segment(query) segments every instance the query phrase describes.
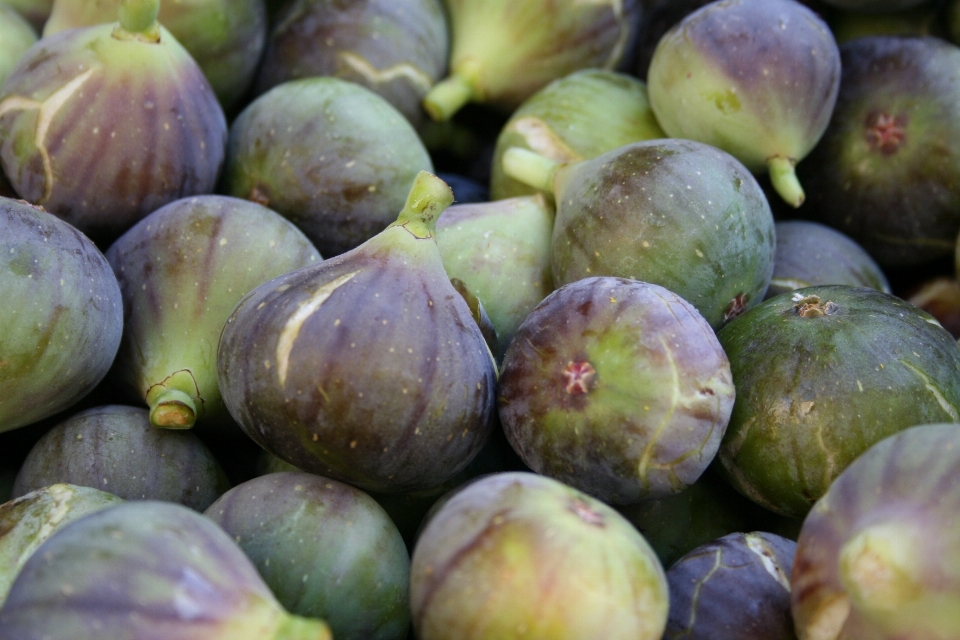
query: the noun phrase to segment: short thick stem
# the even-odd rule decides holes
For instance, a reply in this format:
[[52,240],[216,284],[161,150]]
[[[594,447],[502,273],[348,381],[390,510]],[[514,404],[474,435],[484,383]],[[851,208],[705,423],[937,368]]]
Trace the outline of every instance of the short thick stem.
[[332,640],[332,633],[328,625],[323,620],[302,617],[287,613],[276,632],[269,640]]
[[787,203],[796,208],[800,206],[805,200],[805,194],[795,172],[796,161],[790,158],[776,156],[768,160],[769,173],[772,185],[777,192]]
[[536,189],[550,193],[554,193],[554,179],[561,164],[544,156],[520,147],[510,147],[504,154],[502,158],[502,166],[505,174]]
[[460,74],[454,73],[432,87],[422,101],[423,107],[434,121],[446,121],[453,117],[458,111],[475,97],[475,90],[473,84],[466,78]]
[[159,42],[159,26],[157,22],[157,16],[159,12],[160,0],[121,0],[118,16],[119,26],[114,32],[114,37],[126,40],[139,40],[147,42]]
[[437,220],[443,211],[453,203],[454,198],[452,190],[442,179],[426,171],[420,171],[417,175],[410,190],[404,207],[393,226],[402,226],[415,236],[419,238],[433,237]]
[[196,423],[196,406],[192,398],[182,391],[175,389],[165,389],[154,398],[151,405],[149,417],[151,423],[154,427],[173,429],[189,429]]

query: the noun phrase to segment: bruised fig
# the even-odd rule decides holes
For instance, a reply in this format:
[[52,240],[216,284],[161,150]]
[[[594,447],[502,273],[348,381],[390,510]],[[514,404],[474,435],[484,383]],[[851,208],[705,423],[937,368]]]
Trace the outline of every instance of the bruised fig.
[[729,152],[755,173],[768,172],[775,190],[793,207],[800,206],[806,195],[795,174],[795,165],[811,151],[828,125],[837,97],[840,81],[840,53],[827,25],[811,10],[795,0],[719,0],[691,13],[664,35],[654,53],[647,75],[651,105],[661,126],[669,136],[701,141]]
[[197,420],[222,422],[229,419],[218,389],[216,366],[216,347],[223,324],[243,295],[264,282],[295,269],[321,261],[321,256],[301,231],[277,213],[254,202],[225,196],[207,195],[174,201],[147,216],[112,244],[106,254],[120,284],[125,306],[125,330],[114,375],[150,406],[150,421],[155,427],[191,428]]
[[18,195],[62,218],[105,246],[137,221],[169,201],[214,190],[224,156],[227,130],[225,116],[205,76],[187,51],[156,20],[159,0],[122,0],[117,23],[70,30],[40,40],[25,53],[0,90],[0,162]]
[[145,501],[123,503],[88,515],[62,528],[28,559],[12,586],[0,614],[0,640],[97,640],[127,638],[152,640],[331,640],[330,630],[323,621],[290,615],[282,608],[245,555],[219,526],[200,514],[174,503]]
[[534,93],[552,81],[584,68],[614,69],[619,63],[634,33],[641,6],[640,0],[560,0],[552,3],[548,11],[541,2],[518,2],[514,0],[445,0],[450,19],[451,47],[448,77],[432,87],[423,100],[423,106],[434,120],[447,121],[468,102],[482,102],[507,110],[513,110]]
[[433,175],[422,171],[414,181],[404,208],[391,226],[355,249],[317,265],[305,267],[260,285],[240,301],[224,328],[218,352],[219,383],[226,406],[245,432],[263,447],[300,469],[352,483],[367,491],[402,493],[436,487],[465,467],[483,445],[492,427],[496,373],[493,357],[464,299],[453,287],[443,267],[434,236],[435,220],[453,199],[449,187]]

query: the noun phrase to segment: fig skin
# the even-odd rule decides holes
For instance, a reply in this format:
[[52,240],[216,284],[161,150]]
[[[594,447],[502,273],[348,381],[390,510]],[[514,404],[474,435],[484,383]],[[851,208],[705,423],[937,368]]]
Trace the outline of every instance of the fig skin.
[[205,77],[191,57],[168,31],[154,23],[157,29],[131,33],[115,23],[71,30],[40,40],[27,51],[0,90],[0,159],[7,177],[20,196],[69,222],[104,246],[143,217],[168,202],[191,195],[213,192],[224,158],[227,131],[225,116]]
[[409,559],[404,541],[391,519],[373,498],[356,488],[321,476],[300,472],[271,474],[250,480],[231,489],[210,506],[204,514],[223,528],[251,560],[280,603],[291,613],[325,620],[337,640],[402,640],[406,638],[410,622],[408,603]]
[[29,22],[34,30],[39,33],[42,29],[45,22],[49,18],[54,0],[4,0],[3,4],[11,6],[14,9]]
[[410,186],[419,170],[432,171],[432,161],[415,131],[403,116],[380,96],[357,84],[332,77],[313,77],[283,83],[254,100],[231,125],[223,188],[225,193],[264,204],[295,223],[325,257],[335,256],[355,247],[387,227],[403,205]]
[[690,304],[660,286],[625,279],[596,277],[583,279],[555,290],[527,316],[505,355],[498,390],[499,417],[510,443],[529,467],[611,504],[628,504],[678,493],[696,480],[713,460],[729,419],[735,395],[729,362],[709,325]]
[[877,441],[919,422],[960,421],[960,349],[954,339],[932,316],[898,298],[872,289],[833,284],[801,289],[769,299],[725,326],[717,335],[730,360],[737,396],[730,423],[718,454],[719,469],[740,492],[766,508],[786,516],[803,518],[836,477],[859,455]]
[[493,425],[496,368],[493,357],[464,299],[453,288],[444,270],[434,236],[435,220],[453,199],[447,184],[423,171],[414,183],[405,206],[394,224],[356,249],[312,267],[305,267],[261,285],[240,302],[223,329],[218,353],[218,378],[226,406],[245,432],[263,447],[300,469],[348,482],[369,492],[407,493],[436,487],[466,467],[484,443]]
[[799,537],[792,575],[792,610],[800,640],[945,640],[960,635],[960,509],[957,480],[960,475],[960,429],[954,424],[919,424],[874,444],[837,477],[806,518]]
[[38,39],[37,33],[26,19],[5,2],[0,7],[0,85],[10,75],[19,59]]
[[189,428],[198,420],[222,424],[230,420],[219,391],[216,368],[216,348],[223,325],[240,299],[257,285],[295,269],[319,262],[323,259],[303,233],[276,212],[247,200],[224,196],[206,195],[174,201],[147,216],[112,244],[105,254],[117,277],[124,300],[124,335],[112,376],[132,390],[135,397],[149,404],[151,423],[156,427]]
[[662,567],[643,537],[614,509],[555,480],[529,472],[500,473],[476,480],[450,497],[429,521],[417,543],[411,562],[411,610],[415,630],[419,640],[506,640],[529,637],[554,640],[587,638],[660,640],[667,617],[667,587]]
[[67,483],[100,489],[127,500],[161,500],[179,503],[199,511],[205,509],[230,487],[226,475],[207,447],[193,433],[151,428],[146,409],[117,405],[106,405],[85,410],[68,418],[43,435],[27,455],[14,483],[13,496],[18,497],[54,483]]
[[28,425],[66,409],[89,393],[107,374],[119,347],[123,325],[122,300],[118,283],[107,261],[93,242],[69,224],[38,208],[21,201],[0,197],[0,300],[6,301],[0,309],[0,432]]
[[258,96],[282,82],[313,76],[333,76],[362,85],[381,96],[407,118],[416,128],[427,118],[420,104],[429,89],[445,74],[449,49],[449,37],[444,10],[439,0],[367,0],[360,2],[340,2],[333,0],[297,0],[285,6],[271,32],[257,76],[255,92]]
[[804,191],[797,179],[793,168],[811,151],[829,124],[839,89],[841,70],[839,49],[828,27],[812,10],[793,0],[723,0],[709,4],[685,17],[661,38],[654,53],[647,74],[650,102],[659,123],[668,136],[698,140],[729,152],[755,173],[769,172],[776,191],[795,208],[804,202]]
[[133,638],[148,640],[331,640],[330,630],[322,621],[296,617],[284,611],[257,573],[254,566],[221,528],[205,517],[181,505],[165,502],[127,502],[90,514],[64,527],[46,542],[41,553],[34,553],[23,566],[0,613],[0,640],[101,640],[105,638]]

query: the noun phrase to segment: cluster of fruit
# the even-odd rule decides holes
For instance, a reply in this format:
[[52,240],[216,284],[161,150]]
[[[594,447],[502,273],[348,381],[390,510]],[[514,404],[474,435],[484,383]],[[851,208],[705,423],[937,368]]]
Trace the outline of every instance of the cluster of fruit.
[[960,230],[960,141],[960,0],[192,0],[5,0],[0,9],[0,154],[7,196],[0,201],[0,482],[0,639],[401,640],[544,638],[890,640],[960,639],[960,345],[936,317],[949,318],[949,294],[910,291],[933,275],[960,299],[953,262]]

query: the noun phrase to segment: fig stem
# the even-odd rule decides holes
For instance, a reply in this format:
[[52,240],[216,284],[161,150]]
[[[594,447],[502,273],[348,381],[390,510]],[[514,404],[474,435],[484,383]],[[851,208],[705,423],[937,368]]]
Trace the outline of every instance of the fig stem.
[[434,237],[436,222],[442,212],[453,203],[454,198],[452,190],[442,179],[426,171],[420,171],[415,178],[407,197],[406,202],[396,221],[391,226],[401,226],[416,237],[422,239]]
[[121,39],[134,39],[152,42],[159,42],[159,26],[157,21],[160,5],[160,0],[121,0],[118,13],[119,27],[114,32],[114,37]]
[[805,193],[795,173],[796,160],[780,156],[774,156],[768,160],[769,175],[773,186],[776,191],[787,203],[796,208],[800,206],[805,200]]
[[911,525],[901,522],[888,522],[873,525],[862,530],[844,544],[839,554],[839,568],[841,578],[851,599],[861,610],[894,613],[918,597],[922,590],[921,564],[917,557],[919,542],[915,531]]
[[504,154],[502,158],[502,166],[505,174],[530,186],[549,193],[554,193],[554,178],[561,164],[544,156],[520,147],[510,147]]
[[476,96],[473,84],[469,79],[459,73],[454,73],[433,86],[423,98],[422,105],[432,119],[439,122],[447,121]]
[[196,422],[196,407],[192,398],[187,394],[177,389],[165,389],[153,399],[153,403],[150,409],[149,418],[152,425],[159,428],[178,429],[190,429]]
[[303,617],[287,613],[282,620],[279,627],[269,640],[332,640],[332,633],[329,627],[323,620]]

